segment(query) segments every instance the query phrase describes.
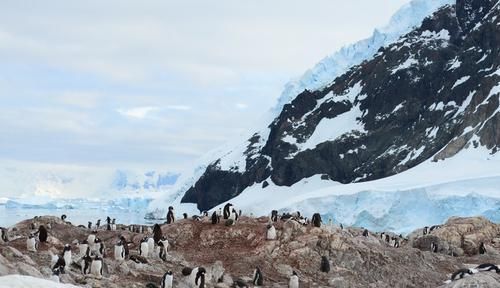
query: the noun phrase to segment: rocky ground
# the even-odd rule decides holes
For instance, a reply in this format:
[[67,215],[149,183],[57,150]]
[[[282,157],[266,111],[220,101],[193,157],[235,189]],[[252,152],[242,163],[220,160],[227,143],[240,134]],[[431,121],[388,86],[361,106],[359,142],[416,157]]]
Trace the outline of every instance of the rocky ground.
[[[461,268],[471,268],[483,263],[500,264],[500,226],[482,218],[451,218],[439,228],[424,236],[422,230],[415,231],[401,241],[401,246],[396,249],[381,239],[380,234],[372,233],[365,237],[361,228],[343,228],[324,225],[320,228],[304,226],[293,220],[276,222],[277,240],[265,240],[267,217],[257,218],[241,217],[235,226],[227,226],[223,223],[212,225],[209,220],[197,221],[189,219],[162,226],[162,231],[171,243],[166,262],[155,256],[148,258],[146,264],[138,264],[130,260],[120,262],[113,259],[113,247],[121,234],[131,241],[130,247],[131,255],[136,255],[138,242],[146,234],[134,233],[119,225],[117,231],[99,230],[98,235],[104,241],[107,249],[103,279],[81,274],[77,263],[73,263],[61,277],[61,282],[87,287],[145,287],[150,283],[158,287],[163,273],[168,270],[174,271],[174,287],[188,287],[181,272],[184,267],[204,266],[207,270],[207,287],[232,287],[237,279],[250,283],[254,267],[259,266],[264,276],[264,287],[287,287],[288,279],[294,269],[299,274],[301,287],[500,287],[500,275],[493,272],[481,272],[457,281],[445,284],[453,272]],[[64,244],[69,243],[72,247],[74,262],[79,259],[76,241],[85,239],[91,231],[64,222],[57,217],[45,216],[36,220],[29,219],[8,228],[9,241],[0,245],[0,275],[18,274],[44,278],[50,278],[50,252],[61,253]],[[27,252],[26,237],[32,231],[30,226],[34,221],[38,225],[50,226],[48,243],[40,243],[38,252]],[[328,273],[320,272],[321,256],[328,256],[331,269]],[[479,242],[485,242],[487,254],[479,255]],[[438,244],[438,253],[430,252],[431,242]]]

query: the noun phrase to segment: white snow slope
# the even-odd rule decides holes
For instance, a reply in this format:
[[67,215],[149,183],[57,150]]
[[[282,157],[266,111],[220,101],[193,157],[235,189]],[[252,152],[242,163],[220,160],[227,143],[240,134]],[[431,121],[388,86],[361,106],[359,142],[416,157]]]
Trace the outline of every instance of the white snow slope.
[[74,288],[79,287],[74,285],[58,283],[48,280],[33,277],[29,276],[15,275],[8,275],[0,277],[0,288]]

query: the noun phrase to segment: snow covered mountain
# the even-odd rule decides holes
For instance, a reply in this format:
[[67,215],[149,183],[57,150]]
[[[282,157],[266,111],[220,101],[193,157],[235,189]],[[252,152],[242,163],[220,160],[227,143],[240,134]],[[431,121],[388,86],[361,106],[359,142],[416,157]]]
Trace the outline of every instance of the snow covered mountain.
[[[393,218],[414,217],[419,213],[430,213],[426,210],[405,209],[406,197],[418,199],[425,199],[419,207],[445,207],[441,214],[431,213],[428,222],[438,222],[444,214],[466,212],[459,209],[463,201],[476,203],[477,214],[497,215],[499,207],[496,198],[500,196],[492,187],[497,187],[500,171],[497,154],[500,143],[500,62],[500,5],[497,0],[464,0],[450,1],[417,0],[405,7],[393,17],[388,28],[376,30],[372,38],[357,43],[325,59],[299,80],[288,84],[276,109],[279,113],[268,126],[251,136],[248,140],[217,156],[210,156],[170,194],[152,204],[149,209],[160,212],[166,203],[194,203],[199,210],[207,210],[228,201],[255,213],[267,214],[273,207],[285,210],[297,207],[308,213],[319,210],[324,214],[347,220],[347,224],[363,225],[372,228]],[[354,199],[365,199],[366,209],[360,210],[351,205],[339,206],[333,203],[345,201],[338,195],[357,195]],[[395,202],[383,200],[383,205],[367,205],[381,196],[380,191],[390,193]],[[470,183],[467,193],[456,196],[457,183]],[[438,200],[434,194],[437,184],[443,196]],[[409,222],[401,220],[396,229],[402,230]],[[493,178],[479,186],[486,175]]]

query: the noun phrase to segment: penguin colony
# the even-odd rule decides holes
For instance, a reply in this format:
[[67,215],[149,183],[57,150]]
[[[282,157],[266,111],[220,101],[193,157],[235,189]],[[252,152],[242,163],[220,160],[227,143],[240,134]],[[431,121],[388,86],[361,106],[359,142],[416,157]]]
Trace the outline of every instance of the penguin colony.
[[[59,283],[59,275],[66,273],[66,268],[73,264],[79,265],[81,273],[99,279],[103,277],[104,264],[103,258],[107,257],[104,243],[99,237],[99,230],[116,230],[116,219],[107,218],[104,226],[100,226],[100,218],[96,222],[96,226],[89,221],[87,226],[78,226],[91,230],[88,236],[80,242],[74,243],[78,249],[78,263],[73,257],[71,244],[65,244],[61,253],[56,255],[51,253],[51,259],[50,268],[52,272],[50,279]],[[163,233],[159,224],[155,224],[152,228],[139,225],[133,225],[121,228],[140,233],[146,232],[148,236],[143,237],[138,244],[138,255],[130,255],[129,246],[132,242],[128,241],[123,235],[117,239],[113,248],[113,257],[115,261],[122,261],[129,259],[137,263],[148,263],[147,259],[153,257],[167,261],[169,245],[167,238]],[[321,227],[322,221],[319,213],[314,213],[310,221],[298,212],[278,214],[278,210],[272,210],[266,228],[265,239],[271,241],[276,240],[278,235],[275,225],[277,221],[295,221],[303,225],[310,225],[314,227]],[[221,218],[235,225],[241,216],[241,210],[237,211],[233,205],[229,203],[222,209],[213,212],[210,217],[208,212],[204,211],[201,216],[192,216],[193,220],[210,222],[214,225],[221,223]],[[38,251],[39,243],[47,243],[49,235],[47,228],[43,225],[38,225],[34,222],[29,227],[37,231],[30,233],[26,239],[27,250],[34,253]],[[205,287],[207,270],[203,267],[197,267],[191,268],[187,267],[182,270],[182,277],[192,287]],[[460,269],[453,273],[447,282],[455,281],[479,272],[491,272],[500,273],[500,268],[496,264],[485,263],[473,268]],[[401,235],[398,236],[383,232],[379,236],[381,242],[398,249],[402,242],[409,241]],[[265,283],[263,274],[259,266],[254,268],[251,284],[262,287]],[[160,287],[173,287],[174,272],[167,270],[161,278]],[[327,256],[321,256],[319,271],[326,273],[330,273],[330,262]],[[299,287],[299,274],[293,270],[288,280],[288,287]],[[0,242],[8,244],[8,230],[0,226]],[[174,208],[169,206],[166,224],[175,223]],[[424,227],[422,231],[423,236],[429,235],[441,226]],[[481,242],[478,249],[478,254],[486,254],[487,250],[483,242]],[[438,243],[431,242],[430,251],[438,254]],[[235,287],[249,287],[239,278],[234,283]],[[373,237],[366,228],[360,233],[364,237]],[[68,224],[66,215],[62,215],[61,220]],[[183,219],[189,219],[186,214]],[[329,225],[333,221],[329,220]]]

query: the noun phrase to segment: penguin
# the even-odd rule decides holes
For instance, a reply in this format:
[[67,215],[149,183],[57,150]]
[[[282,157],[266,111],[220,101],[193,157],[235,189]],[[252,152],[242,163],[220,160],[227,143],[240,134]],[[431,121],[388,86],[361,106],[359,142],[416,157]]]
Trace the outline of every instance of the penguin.
[[89,234],[87,238],[87,242],[91,248],[92,251],[94,248],[95,241],[97,237],[97,231],[95,230],[90,234]]
[[276,210],[272,210],[271,212],[270,221],[273,222],[277,222],[278,218],[278,211]]
[[369,235],[369,231],[366,229],[364,230],[362,235],[365,237],[368,237]]
[[148,250],[149,246],[147,242],[147,237],[144,237],[141,241],[139,247],[139,255],[143,257],[147,258],[148,256],[149,251]]
[[96,229],[97,231],[100,227],[100,225],[101,219],[98,219],[96,223]]
[[217,213],[218,219],[219,217],[218,223],[220,222],[220,218],[224,215],[221,214],[223,214],[222,209],[220,206]]
[[92,222],[89,221],[87,227],[89,230],[92,229]]
[[428,231],[429,234],[434,230],[438,229],[442,226],[438,225],[433,225],[435,226],[431,226]]
[[330,264],[327,256],[322,256],[321,261],[320,271],[324,273],[328,273],[330,270]]
[[27,239],[27,251],[34,252],[38,251],[37,250],[37,244],[35,236],[33,233],[30,233],[29,237]]
[[277,234],[276,236],[276,231],[275,227],[271,224],[268,224],[267,227],[266,239],[269,240],[276,240]]
[[385,232],[382,232],[380,235],[381,240],[383,241],[385,238]]
[[120,236],[120,240],[122,243],[125,253],[125,257],[126,259],[129,255],[129,250],[128,243],[125,238],[124,236]]
[[234,206],[230,203],[228,203],[224,206],[223,213],[223,219],[225,220],[229,219],[231,212],[231,207]]
[[470,269],[460,269],[453,273],[451,277],[451,281],[453,281],[464,278],[466,276],[468,276],[474,274]]
[[194,280],[195,287],[202,288],[206,287],[205,286],[205,276],[206,272],[205,268],[201,267],[199,267],[197,272],[195,276],[195,282]]
[[101,239],[96,237],[95,242],[95,250],[98,254],[99,256],[104,257],[105,257],[105,247],[104,243]]
[[391,245],[395,248],[399,248],[400,246],[400,242],[398,238],[394,237],[393,238],[393,245]]
[[38,230],[39,241],[43,243],[46,242],[47,242],[48,234],[47,230],[44,225],[40,225],[40,226]]
[[479,254],[484,255],[482,254],[486,254],[487,251],[486,250],[485,246],[483,242],[480,242],[479,249]]
[[63,249],[63,258],[66,264],[67,265],[71,265],[72,261],[72,255],[71,246],[68,244],[66,244]]
[[102,258],[98,257],[100,256],[95,256],[95,257],[92,261],[91,266],[91,270],[90,268],[91,274],[92,274],[97,277],[100,278],[103,276],[103,263]]
[[432,242],[431,245],[431,252],[436,253],[438,252],[438,245],[436,243]]
[[61,219],[64,223],[67,217],[65,214],[63,214],[61,215]]
[[0,243],[7,243],[9,241],[8,236],[8,230],[6,228],[2,227],[0,227],[0,234],[1,232],[0,239]]
[[164,261],[166,261],[166,257],[168,250],[169,244],[168,240],[164,237],[163,236],[161,240],[157,242],[158,246],[158,253],[157,253],[160,259],[161,259]]
[[155,224],[153,227],[153,237],[154,243],[158,243],[161,239],[163,235],[162,232],[161,228],[159,224]]
[[476,267],[475,269],[479,271],[495,271],[496,273],[500,273],[500,270],[497,265],[486,263],[485,264],[481,264]]
[[53,269],[52,272],[52,276],[51,274],[50,280],[57,283],[60,283],[60,277],[59,279],[60,271],[59,269]]
[[90,253],[90,249],[89,247],[88,240],[83,240],[81,244],[80,242],[78,245],[79,251],[79,255],[84,255]]
[[386,243],[390,243],[390,237],[387,233],[385,236],[385,239]]
[[428,234],[428,231],[429,227],[427,226],[426,225],[423,229],[423,234],[424,236]]
[[118,261],[123,261],[125,258],[125,251],[124,246],[121,240],[116,244],[115,243],[114,250],[114,259]]
[[187,213],[183,213],[183,219],[188,219],[188,214]]
[[87,254],[82,258],[81,262],[82,274],[85,275],[89,274],[91,273],[92,257],[88,254]]
[[113,217],[111,225],[111,229],[112,231],[116,231],[116,222],[115,224],[116,219],[114,218]]
[[154,252],[154,248],[155,242],[153,238],[150,237],[147,239],[148,249],[149,254],[153,254]]
[[111,231],[111,219],[108,215],[106,219],[107,225],[106,230]]
[[256,267],[253,274],[253,278],[252,283],[253,285],[262,286],[263,284],[263,276],[261,271],[259,267]]
[[211,218],[211,222],[214,226],[215,225],[219,222],[219,219],[216,212],[214,211],[212,214]]
[[294,270],[291,275],[289,281],[288,288],[298,288],[299,286],[299,278],[296,272]]
[[238,219],[238,214],[234,208],[230,211],[229,218],[229,220],[233,220],[233,223],[237,221]]
[[344,228],[342,223],[340,223],[340,227],[342,231]]
[[160,288],[172,288],[173,286],[173,275],[172,271],[168,271],[163,275],[161,283]]
[[316,214],[313,214],[312,218],[312,222],[314,227],[321,227],[321,217],[319,213],[314,213]]
[[168,207],[167,220],[167,224],[171,224],[175,222],[175,216],[173,210],[174,212],[174,208],[171,206]]
[[64,274],[65,273],[65,269],[66,263],[64,257],[62,257],[59,255],[56,262],[52,268],[52,270],[58,269],[60,272],[60,273]]

